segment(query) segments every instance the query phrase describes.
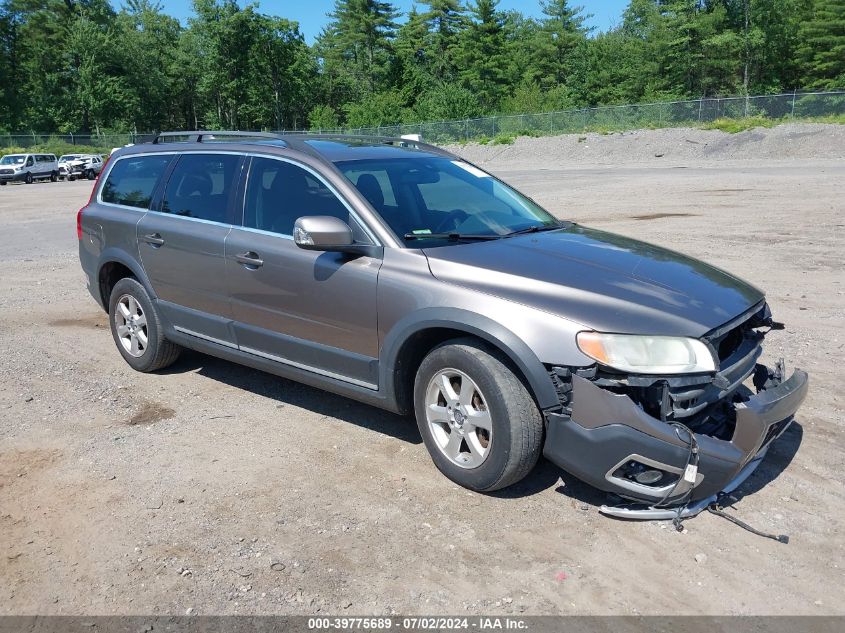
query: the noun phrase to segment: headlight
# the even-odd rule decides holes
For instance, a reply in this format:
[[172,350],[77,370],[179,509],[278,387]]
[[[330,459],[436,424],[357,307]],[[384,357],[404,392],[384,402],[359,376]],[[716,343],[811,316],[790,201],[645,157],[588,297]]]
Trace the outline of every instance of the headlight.
[[697,339],[680,337],[608,334],[591,331],[584,331],[577,334],[577,345],[582,352],[602,364],[621,371],[644,374],[681,374],[707,372],[712,372],[716,370],[714,358],[706,345]]

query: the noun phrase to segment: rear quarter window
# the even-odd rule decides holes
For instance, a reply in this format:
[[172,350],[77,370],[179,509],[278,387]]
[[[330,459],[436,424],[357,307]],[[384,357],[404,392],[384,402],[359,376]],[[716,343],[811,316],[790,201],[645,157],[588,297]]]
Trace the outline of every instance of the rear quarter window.
[[147,155],[127,157],[116,161],[114,165],[110,170],[101,192],[101,200],[106,203],[116,204],[145,209],[149,208],[153,193],[158,183],[172,159],[172,155]]

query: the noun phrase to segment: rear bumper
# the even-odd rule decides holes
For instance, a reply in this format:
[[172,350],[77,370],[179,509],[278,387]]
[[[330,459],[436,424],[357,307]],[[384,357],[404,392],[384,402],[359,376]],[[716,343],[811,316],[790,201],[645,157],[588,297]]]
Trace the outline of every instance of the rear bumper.
[[[683,481],[675,487],[689,458],[689,444],[676,434],[673,427],[648,415],[627,396],[608,391],[579,376],[572,376],[571,415],[547,414],[548,426],[544,455],[552,462],[597,488],[648,505],[661,501],[670,492],[666,506],[689,497],[691,507],[741,483],[759,463],[771,443],[787,429],[807,393],[808,377],[806,371],[796,370],[789,379],[734,405],[736,421],[732,439],[726,440],[696,433],[699,450],[698,476],[690,494],[690,486]],[[651,485],[641,484],[622,475],[622,469],[632,462],[664,472],[663,480]],[[653,516],[632,518],[659,518]]]

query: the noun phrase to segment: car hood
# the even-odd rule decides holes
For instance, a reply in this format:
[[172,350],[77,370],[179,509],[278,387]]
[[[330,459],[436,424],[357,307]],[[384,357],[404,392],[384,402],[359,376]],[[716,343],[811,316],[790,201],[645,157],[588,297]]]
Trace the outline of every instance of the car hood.
[[703,262],[657,246],[629,238],[572,224],[566,228],[491,241],[460,244],[424,249],[432,274],[440,280],[504,298],[551,313],[600,331],[621,333],[700,336],[744,312],[765,298],[762,291],[724,271]]

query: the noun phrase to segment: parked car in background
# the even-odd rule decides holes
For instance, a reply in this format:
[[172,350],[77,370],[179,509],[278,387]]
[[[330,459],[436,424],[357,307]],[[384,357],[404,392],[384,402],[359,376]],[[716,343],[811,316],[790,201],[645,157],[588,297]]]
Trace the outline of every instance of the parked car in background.
[[58,180],[58,166],[56,156],[52,154],[44,154],[27,153],[23,154],[9,154],[0,159],[0,185],[5,185],[9,182],[24,182],[28,184],[40,179],[48,179],[54,182]]
[[80,155],[73,159],[66,162],[65,165],[67,172],[67,179],[71,181],[84,178],[93,181],[102,170],[104,162],[100,155],[92,154],[85,155]]
[[69,175],[69,166],[68,164],[81,158],[85,155],[81,154],[67,154],[59,157],[58,162],[58,173],[59,179],[66,179]]

